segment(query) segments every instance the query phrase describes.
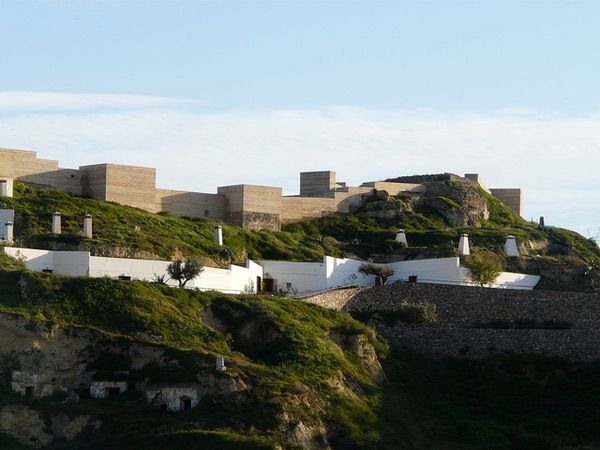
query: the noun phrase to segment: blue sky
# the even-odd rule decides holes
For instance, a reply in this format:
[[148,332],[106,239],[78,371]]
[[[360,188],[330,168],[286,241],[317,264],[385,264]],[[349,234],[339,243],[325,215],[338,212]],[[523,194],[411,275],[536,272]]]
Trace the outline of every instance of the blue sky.
[[298,190],[298,170],[336,168],[340,177],[354,183],[421,171],[480,172],[489,185],[526,187],[526,218],[545,215],[550,223],[574,228],[592,237],[600,232],[600,187],[595,173],[600,165],[600,2],[516,1],[309,2],[89,1],[0,1],[0,146],[34,149],[47,158],[59,158],[65,166],[110,160],[159,167],[159,185],[214,192],[216,185],[243,182],[282,185],[289,194]]

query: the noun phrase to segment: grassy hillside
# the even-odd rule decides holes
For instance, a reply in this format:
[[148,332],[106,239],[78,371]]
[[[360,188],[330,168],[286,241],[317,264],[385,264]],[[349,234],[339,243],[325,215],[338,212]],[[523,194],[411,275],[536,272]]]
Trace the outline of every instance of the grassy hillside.
[[[354,214],[337,214],[313,220],[287,225],[283,229],[291,233],[300,233],[315,237],[321,235],[333,237],[339,244],[342,251],[349,251],[365,257],[375,254],[407,253],[409,249],[399,249],[394,240],[398,228],[405,229],[410,247],[427,247],[429,251],[448,256],[455,254],[458,238],[461,233],[468,233],[473,247],[485,248],[501,254],[507,235],[514,235],[520,244],[532,243],[523,256],[533,255],[558,256],[567,255],[576,256],[588,261],[600,260],[600,247],[593,241],[584,237],[573,231],[552,227],[541,229],[536,224],[525,221],[496,198],[484,192],[479,191],[487,203],[489,219],[479,221],[478,226],[459,226],[441,215],[437,209],[418,205],[415,209],[404,209],[398,206],[398,212],[392,217],[370,215],[360,209]],[[373,201],[369,207],[369,212],[376,208],[394,211],[395,204],[402,203],[402,195],[385,202]],[[459,204],[451,207],[460,209]]]
[[[110,202],[104,202],[79,197],[49,189],[36,188],[17,182],[15,186],[14,198],[3,198],[0,206],[16,210],[15,237],[25,245],[35,247],[62,246],[83,246],[89,248],[97,255],[127,255],[131,256],[170,259],[181,255],[198,257],[218,265],[225,264],[230,259],[221,254],[221,248],[213,243],[213,232],[216,222],[204,219],[181,218],[162,213],[152,214],[139,209]],[[323,245],[317,237],[296,233],[246,230],[222,224],[225,245],[231,249],[234,261],[241,261],[248,257],[256,259],[320,260],[324,254],[341,254],[335,244],[330,242]],[[82,240],[81,235],[83,216],[87,212],[93,216],[94,240]],[[57,237],[50,234],[51,216],[56,210],[62,214],[63,235]]]
[[[225,356],[229,373],[239,374],[253,389],[249,400],[235,407],[212,400],[185,416],[174,414],[161,415],[151,408],[140,405],[130,408],[122,401],[99,402],[84,399],[76,406],[61,407],[55,400],[26,400],[32,407],[90,414],[102,419],[106,426],[92,437],[88,448],[130,448],[165,449],[177,445],[189,448],[268,448],[280,439],[281,415],[284,410],[288,420],[303,420],[305,424],[324,423],[356,445],[368,448],[378,439],[375,410],[379,400],[379,389],[351,346],[345,348],[344,339],[359,335],[368,336],[381,356],[385,355],[387,347],[383,341],[372,339],[370,332],[347,315],[279,297],[242,296],[236,297],[213,292],[203,293],[140,282],[125,282],[107,279],[69,278],[24,271],[4,256],[0,258],[0,312],[18,313],[38,321],[90,327],[110,334],[156,345],[155,335],[161,335],[160,343],[179,363],[175,368],[158,370],[151,366],[130,374],[133,380],[150,377],[150,382],[189,382],[194,380],[194,373],[211,368],[216,354]],[[225,328],[217,330],[206,323],[202,313],[209,309]],[[7,392],[0,392],[0,403],[9,404],[25,401]],[[339,378],[348,382],[352,389],[338,389],[330,380]],[[67,446],[64,442],[51,449],[81,448],[82,440]],[[113,364],[110,359],[97,365],[105,370]],[[3,372],[3,379],[8,379],[9,373]]]
[[[237,406],[207,399],[190,413],[165,413],[136,402],[136,396],[102,401],[83,398],[79,403],[65,405],[58,399],[28,400],[0,387],[0,405],[22,403],[48,415],[63,412],[73,415],[88,414],[103,421],[100,431],[84,433],[71,443],[60,439],[48,448],[53,450],[98,449],[199,449],[208,448],[271,449],[281,440],[279,425],[280,410],[304,421],[323,420],[331,431],[333,449],[481,449],[529,449],[597,448],[600,438],[600,367],[596,364],[577,364],[551,358],[499,355],[480,361],[430,358],[395,349],[390,354],[382,341],[373,341],[383,362],[388,382],[376,386],[355,353],[331,340],[332,332],[349,337],[365,331],[364,327],[345,315],[311,305],[275,297],[235,297],[214,293],[199,293],[136,282],[126,282],[104,279],[67,279],[51,275],[26,273],[11,263],[11,270],[6,270],[7,259],[2,258],[0,311],[21,313],[39,320],[87,326],[141,342],[153,342],[151,334],[162,333],[163,344],[181,362],[181,371],[160,372],[142,371],[140,375],[176,380],[207,366],[207,355],[225,354],[229,371],[242,375],[253,388],[252,400]],[[249,344],[234,332],[250,321],[259,321],[280,335],[275,341],[262,338]],[[208,326],[197,311],[211,307],[231,331],[219,331]],[[355,386],[354,391],[336,389],[329,380],[341,374]],[[0,434],[0,448],[22,449],[15,441]]]
[[[480,221],[479,226],[458,226],[440,214],[439,209],[421,205],[413,209],[403,210],[392,218],[369,217],[359,211],[355,214],[336,214],[318,219],[283,226],[283,232],[245,230],[223,224],[225,244],[232,250],[234,261],[240,261],[247,257],[255,259],[320,260],[324,254],[341,256],[346,252],[356,253],[366,257],[372,254],[393,253],[399,251],[393,240],[398,227],[406,230],[411,247],[428,247],[439,252],[451,254],[459,233],[468,232],[474,245],[499,252],[508,234],[515,235],[520,243],[536,243],[529,250],[530,254],[556,256],[565,255],[576,256],[588,261],[600,259],[600,250],[595,243],[572,231],[551,227],[541,230],[537,226],[522,219],[496,198],[482,191],[489,213],[489,219]],[[222,264],[229,259],[220,254],[221,249],[213,243],[214,221],[175,217],[164,213],[154,214],[127,206],[77,197],[52,190],[31,187],[21,183],[15,183],[15,198],[2,200],[3,206],[17,211],[15,234],[26,245],[85,245],[98,254],[114,253],[148,255],[168,259],[178,255],[197,256]],[[94,241],[81,240],[82,216],[87,212],[94,216]],[[56,210],[62,213],[63,235],[59,237],[50,235],[51,214]],[[390,202],[369,202],[383,208],[391,208],[404,201],[401,194]],[[445,199],[451,209],[461,207],[449,199]]]

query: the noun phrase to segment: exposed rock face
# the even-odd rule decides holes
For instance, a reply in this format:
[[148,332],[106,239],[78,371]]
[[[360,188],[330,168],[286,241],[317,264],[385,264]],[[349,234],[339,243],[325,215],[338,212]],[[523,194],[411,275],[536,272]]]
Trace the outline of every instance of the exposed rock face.
[[482,220],[490,219],[486,199],[473,183],[466,181],[434,181],[425,183],[427,190],[424,195],[413,194],[394,199],[379,195],[365,203],[358,212],[361,216],[384,219],[401,219],[405,214],[415,212],[424,207],[433,210],[451,224],[457,226],[480,226]]
[[66,414],[61,413],[51,417],[51,426],[52,434],[57,438],[63,438],[69,441],[77,437],[82,431],[88,427],[92,427],[97,430],[102,424],[100,420],[94,420],[92,416],[86,415],[81,415],[71,418]]
[[0,408],[0,432],[4,433],[18,440],[21,444],[37,448],[45,446],[49,444],[53,441],[53,436],[47,432],[44,421],[40,414],[35,410],[23,405],[8,405]]
[[453,182],[441,182],[427,183],[427,196],[422,200],[423,204],[434,208],[449,221],[454,224],[460,226],[480,226],[482,220],[490,219],[486,199],[472,183],[455,181]]
[[385,379],[385,375],[374,348],[369,339],[365,334],[353,335],[344,335],[334,332],[330,334],[331,339],[344,349],[356,355],[371,376],[377,381],[382,381]]

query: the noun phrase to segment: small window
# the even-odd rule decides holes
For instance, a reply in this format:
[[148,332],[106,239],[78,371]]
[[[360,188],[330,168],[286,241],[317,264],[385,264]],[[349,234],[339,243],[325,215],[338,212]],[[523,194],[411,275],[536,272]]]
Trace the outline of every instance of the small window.
[[417,281],[418,277],[413,275],[414,276],[409,276],[408,278],[408,282],[413,283],[417,283]]
[[45,273],[53,273],[53,270],[48,268],[44,269],[42,269],[42,272]]
[[286,282],[285,285],[287,289],[291,289],[292,285],[292,283],[290,282]]
[[121,275],[119,275],[118,279],[120,280],[127,281],[131,281],[131,276]]
[[34,387],[32,386],[29,386],[25,387],[25,396],[28,397],[33,397],[34,393]]

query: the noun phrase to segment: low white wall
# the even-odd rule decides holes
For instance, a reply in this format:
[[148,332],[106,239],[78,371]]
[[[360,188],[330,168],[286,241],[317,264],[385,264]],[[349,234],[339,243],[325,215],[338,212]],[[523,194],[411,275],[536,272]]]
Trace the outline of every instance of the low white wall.
[[156,275],[162,275],[166,274],[167,268],[170,262],[166,261],[148,260],[142,260],[122,258],[90,257],[90,270],[89,275],[92,277],[100,277],[107,276],[113,278],[117,278],[120,276],[127,276],[137,280],[141,280],[152,281]]
[[64,275],[77,276],[85,276],[89,274],[90,258],[90,253],[82,251],[55,251],[35,249],[10,247],[5,247],[5,253],[24,262],[27,268],[33,271],[38,271],[51,270],[55,273]]
[[[488,287],[503,289],[528,290],[533,290],[541,278],[541,276],[508,272],[501,272],[495,282]],[[470,279],[470,270],[466,268],[461,268],[462,285],[475,285]]]
[[[369,286],[375,283],[374,277],[361,274],[359,270],[364,261],[336,258],[326,256],[323,263],[303,263],[279,261],[261,261],[265,273],[276,279],[279,287],[285,288],[285,283],[289,282],[300,293],[315,292],[347,286]],[[388,283],[400,281],[408,281],[411,276],[417,276],[417,282],[437,284],[466,285],[472,285],[469,269],[460,267],[460,257],[455,257],[404,261],[380,265],[393,268],[395,273],[389,278]],[[533,289],[539,280],[540,276],[502,272],[492,287],[514,289]]]
[[264,260],[260,262],[265,277],[269,276],[277,281],[278,288],[284,289],[288,288],[287,283],[290,283],[290,288],[301,292],[312,292],[321,291],[327,289],[327,280],[325,270],[325,264],[318,262],[301,262],[271,261]]
[[[51,270],[55,273],[63,275],[118,278],[120,276],[127,276],[134,280],[152,281],[156,276],[165,275],[168,279],[167,270],[170,262],[166,261],[97,257],[91,257],[89,252],[77,251],[56,251],[10,247],[6,247],[5,252],[10,256],[23,260],[29,269],[35,271]],[[215,290],[223,292],[236,294],[245,293],[256,293],[256,279],[263,276],[263,268],[258,264],[248,260],[246,267],[231,265],[226,269],[209,267],[205,267],[202,273],[185,286],[189,288],[197,288],[201,290]],[[167,283],[172,286],[176,286],[177,282],[170,279]]]

